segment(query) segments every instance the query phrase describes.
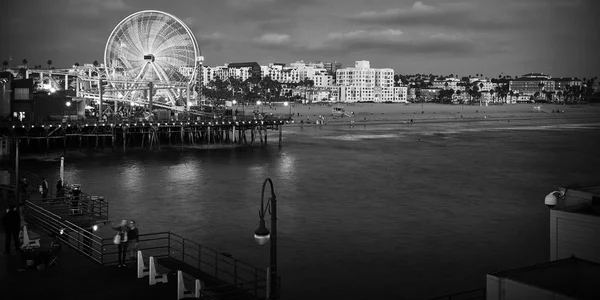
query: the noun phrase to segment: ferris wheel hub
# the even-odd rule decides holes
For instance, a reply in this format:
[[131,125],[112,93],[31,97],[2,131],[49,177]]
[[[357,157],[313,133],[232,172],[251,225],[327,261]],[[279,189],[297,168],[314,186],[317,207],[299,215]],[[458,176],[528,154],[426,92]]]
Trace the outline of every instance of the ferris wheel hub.
[[154,62],[155,60],[155,58],[153,54],[147,54],[149,55],[144,55],[144,60],[151,62]]

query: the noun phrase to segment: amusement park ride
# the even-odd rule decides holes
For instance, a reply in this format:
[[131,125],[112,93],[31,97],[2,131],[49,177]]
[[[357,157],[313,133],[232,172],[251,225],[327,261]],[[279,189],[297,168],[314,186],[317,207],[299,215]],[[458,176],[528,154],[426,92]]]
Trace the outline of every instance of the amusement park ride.
[[110,111],[116,111],[119,104],[124,107],[143,107],[146,114],[152,114],[153,108],[160,108],[192,115],[205,115],[209,114],[197,108],[204,104],[198,91],[201,91],[203,58],[195,36],[186,24],[171,14],[154,10],[145,10],[130,15],[117,24],[111,33],[105,47],[103,65],[72,70],[32,70],[27,73],[40,73],[40,80],[45,81],[44,72],[48,72],[49,88],[53,89],[58,84],[52,79],[52,75],[65,75],[65,89],[68,88],[69,76],[76,77],[75,89],[77,98],[91,99],[99,111],[104,114]]

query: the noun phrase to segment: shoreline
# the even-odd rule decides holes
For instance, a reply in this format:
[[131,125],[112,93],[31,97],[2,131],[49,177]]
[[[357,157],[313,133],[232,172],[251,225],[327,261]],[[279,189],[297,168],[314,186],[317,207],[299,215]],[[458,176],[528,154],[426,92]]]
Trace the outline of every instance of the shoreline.
[[[562,117],[537,117],[515,116],[497,117],[489,116],[487,117],[479,117],[447,118],[426,118],[414,119],[413,125],[420,124],[431,124],[456,123],[479,122],[496,122],[505,121],[509,122],[514,121],[548,121],[552,120],[563,121],[571,121],[594,120],[598,121],[600,124],[600,118],[596,116],[576,116],[568,118]],[[376,120],[368,119],[370,120],[365,120],[337,122],[326,122],[322,124],[308,123],[300,124],[302,123],[297,122],[285,124],[284,127],[297,127],[334,126],[348,126],[371,125],[393,125],[402,124],[411,125],[410,120]]]

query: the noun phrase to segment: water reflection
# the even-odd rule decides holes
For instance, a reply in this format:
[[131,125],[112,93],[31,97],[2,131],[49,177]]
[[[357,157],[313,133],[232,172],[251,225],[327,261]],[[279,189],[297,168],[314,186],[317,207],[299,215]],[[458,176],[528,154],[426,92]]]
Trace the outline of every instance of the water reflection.
[[140,180],[142,176],[142,170],[138,164],[140,163],[135,163],[135,162],[127,166],[122,169],[122,175],[123,179],[122,181],[123,187],[130,189],[134,189],[138,187],[140,184]]
[[177,182],[181,181],[188,182],[195,181],[199,179],[201,170],[201,167],[199,166],[197,161],[187,161],[187,162],[174,165],[167,167],[166,174],[168,180],[172,182]]

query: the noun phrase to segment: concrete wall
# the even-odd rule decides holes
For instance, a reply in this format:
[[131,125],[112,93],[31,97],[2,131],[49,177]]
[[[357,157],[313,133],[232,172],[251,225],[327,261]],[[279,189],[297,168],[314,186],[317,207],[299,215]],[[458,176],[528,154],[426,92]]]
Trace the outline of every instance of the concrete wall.
[[550,210],[550,260],[557,260],[567,258],[573,255],[577,257],[595,262],[600,264],[600,217],[596,216],[557,210]]
[[548,300],[574,300],[575,298],[568,297],[564,295],[559,294],[532,286],[514,281],[510,279],[498,277],[488,274],[486,276],[486,300],[520,300],[525,299]]

